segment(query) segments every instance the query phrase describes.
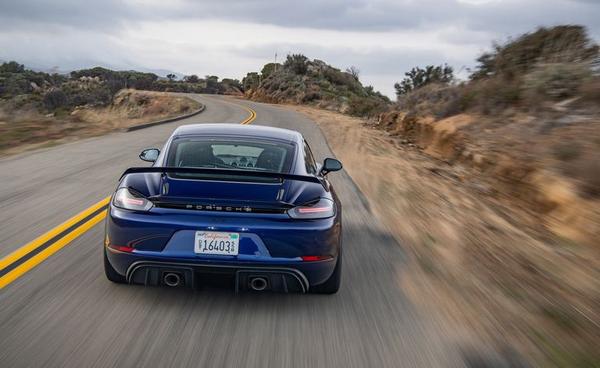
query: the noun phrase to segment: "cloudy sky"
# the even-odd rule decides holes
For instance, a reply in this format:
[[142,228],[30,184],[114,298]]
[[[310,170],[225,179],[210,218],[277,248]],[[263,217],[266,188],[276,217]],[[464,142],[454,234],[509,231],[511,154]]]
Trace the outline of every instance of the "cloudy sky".
[[593,39],[600,40],[600,0],[229,0],[212,1],[188,0],[108,0],[98,1],[76,0],[0,0],[0,60],[15,60],[35,68],[68,70],[99,65],[120,69],[168,70],[184,74],[215,75],[240,79],[249,71],[260,70],[263,64],[274,60],[276,52],[279,61],[289,53],[303,53],[309,57],[321,59],[342,69],[354,65],[360,69],[362,81],[389,95],[393,96],[393,83],[401,78],[412,66],[447,62],[459,71],[472,66],[476,56],[490,46],[492,41],[501,41],[540,26],[563,24],[581,24],[587,26]]

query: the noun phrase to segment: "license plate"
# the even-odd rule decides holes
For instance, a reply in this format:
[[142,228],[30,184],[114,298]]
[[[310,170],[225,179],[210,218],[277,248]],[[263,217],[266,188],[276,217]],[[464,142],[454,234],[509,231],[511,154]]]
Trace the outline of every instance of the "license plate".
[[239,233],[217,232],[197,231],[195,235],[195,253],[199,254],[214,255],[238,255],[239,251]]

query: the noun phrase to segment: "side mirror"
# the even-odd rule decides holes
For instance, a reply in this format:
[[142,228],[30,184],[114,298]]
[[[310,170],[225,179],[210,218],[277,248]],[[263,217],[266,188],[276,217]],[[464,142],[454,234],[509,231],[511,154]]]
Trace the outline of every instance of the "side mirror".
[[150,148],[152,149],[146,149],[141,152],[139,156],[140,159],[144,161],[151,162],[155,162],[160,154],[160,150],[155,148]]
[[342,169],[342,164],[339,160],[331,158],[326,158],[320,171],[321,174],[324,175],[328,174],[330,172],[338,171]]

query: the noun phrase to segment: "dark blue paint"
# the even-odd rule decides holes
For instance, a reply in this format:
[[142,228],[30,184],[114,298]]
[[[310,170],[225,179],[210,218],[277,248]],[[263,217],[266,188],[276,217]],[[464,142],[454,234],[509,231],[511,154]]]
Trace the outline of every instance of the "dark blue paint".
[[[322,184],[290,180],[285,180],[281,183],[255,183],[178,179],[158,173],[133,173],[123,177],[117,188],[129,187],[156,201],[191,203],[202,201],[220,205],[289,208],[317,198],[333,199],[337,207],[336,215],[330,218],[314,220],[293,220],[285,213],[242,213],[188,210],[153,207],[149,212],[136,212],[117,208],[111,203],[106,223],[106,239],[112,245],[134,247],[133,253],[123,253],[107,248],[108,259],[115,270],[124,275],[133,262],[143,260],[205,264],[221,264],[258,267],[263,266],[277,266],[293,268],[303,273],[312,285],[326,281],[333,271],[341,246],[341,204],[327,181]],[[303,139],[298,132],[270,127],[221,124],[180,126],[170,137],[154,165],[159,167],[165,164],[165,156],[173,139],[185,136],[195,136],[225,138],[251,137],[289,143],[295,146],[294,159],[289,174],[310,175],[305,171]],[[240,253],[237,257],[227,256],[201,256],[194,253],[194,233],[200,230],[235,232],[240,233]],[[313,262],[303,262],[300,256],[332,256],[329,260]],[[277,194],[282,188],[286,194],[277,200]]]

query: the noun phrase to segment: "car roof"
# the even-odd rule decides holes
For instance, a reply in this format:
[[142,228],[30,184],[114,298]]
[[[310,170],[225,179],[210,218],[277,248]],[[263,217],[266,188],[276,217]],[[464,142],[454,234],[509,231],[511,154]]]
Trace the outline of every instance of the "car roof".
[[255,125],[229,124],[192,124],[178,127],[174,132],[172,137],[195,135],[220,135],[241,136],[273,139],[294,142],[302,142],[302,136],[299,132],[292,130],[265,126]]

